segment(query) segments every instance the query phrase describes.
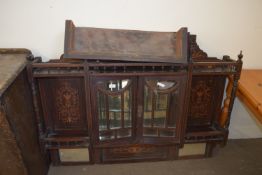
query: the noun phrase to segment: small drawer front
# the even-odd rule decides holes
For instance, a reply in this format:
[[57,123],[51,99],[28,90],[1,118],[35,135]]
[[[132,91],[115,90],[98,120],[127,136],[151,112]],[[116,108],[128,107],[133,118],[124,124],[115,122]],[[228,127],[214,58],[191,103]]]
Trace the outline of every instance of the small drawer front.
[[[166,146],[157,147],[155,146],[131,146],[127,147],[109,148],[105,148],[101,150],[101,154],[102,162],[106,163],[107,162],[122,162],[129,161],[150,160],[163,160],[168,159],[169,151],[170,148]],[[177,149],[173,147],[172,149]]]

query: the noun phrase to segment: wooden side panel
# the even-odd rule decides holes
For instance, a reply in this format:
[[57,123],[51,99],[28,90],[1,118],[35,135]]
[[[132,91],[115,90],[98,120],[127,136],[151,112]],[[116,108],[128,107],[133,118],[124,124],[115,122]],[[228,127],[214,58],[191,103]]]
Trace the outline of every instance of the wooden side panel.
[[68,134],[66,133],[75,134],[81,134],[88,135],[87,124],[85,97],[84,82],[83,78],[79,77],[70,78],[62,77],[64,78],[46,78],[38,79],[41,98],[42,105],[45,121],[46,128],[48,133],[53,134]]
[[188,126],[194,126],[211,125],[216,118],[220,111],[219,112],[221,105],[221,101],[223,96],[225,81],[225,77],[223,76],[215,76],[205,75],[203,76],[193,76],[192,81],[191,92],[189,108],[188,119]]
[[18,175],[16,174],[23,175],[28,175],[27,171],[22,158],[21,153],[17,145],[14,134],[13,134],[6,118],[6,116],[3,109],[1,107],[0,110],[0,158],[1,162],[0,167],[0,174],[5,173],[9,175]]
[[[6,147],[0,150],[4,152],[1,156],[7,153],[12,153],[9,157],[3,158],[1,157],[0,160],[6,160],[1,162],[8,163],[8,165],[4,165],[1,163],[1,165],[8,169],[11,168],[10,173],[6,172],[4,173],[12,175],[11,171],[17,168],[22,169],[21,164],[22,160],[29,175],[44,175],[47,173],[48,167],[45,157],[41,152],[39,146],[36,125],[34,113],[33,109],[32,98],[29,85],[27,80],[26,71],[24,70],[16,79],[13,83],[7,90],[4,94],[3,101],[6,117],[10,125],[13,135],[7,129],[7,125],[4,123],[5,137],[0,136],[0,138],[5,138],[3,142],[0,141],[1,144],[7,143]],[[13,159],[10,159],[15,153],[21,155],[17,155],[17,160]],[[26,174],[21,169],[20,171],[20,173],[14,173],[17,174]],[[15,141],[18,146],[15,146]],[[2,124],[0,128],[2,129]]]

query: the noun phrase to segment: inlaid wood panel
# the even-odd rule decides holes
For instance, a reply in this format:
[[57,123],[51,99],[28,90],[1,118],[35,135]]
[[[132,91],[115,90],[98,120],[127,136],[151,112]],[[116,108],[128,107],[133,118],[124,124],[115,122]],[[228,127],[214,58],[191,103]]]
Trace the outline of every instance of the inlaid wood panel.
[[223,96],[225,81],[225,77],[223,76],[213,76],[208,75],[204,76],[193,76],[192,80],[192,84],[190,100],[188,118],[188,125],[192,125],[196,126],[203,125],[211,125],[213,121],[217,116],[221,106],[221,101]]
[[106,148],[101,150],[101,156],[102,160],[101,161],[105,163],[114,162],[136,161],[149,160],[160,160],[169,159],[169,155],[176,157],[172,154],[177,152],[177,148],[175,147],[170,147],[166,146],[160,147],[149,145],[132,145],[134,146],[122,147],[110,148]]
[[58,134],[62,134],[67,132],[80,133],[87,135],[87,121],[85,105],[85,99],[84,82],[82,78],[76,78],[43,78],[38,80],[39,84],[39,88],[41,93],[41,98],[43,111],[46,124],[50,128],[47,128],[49,133]]

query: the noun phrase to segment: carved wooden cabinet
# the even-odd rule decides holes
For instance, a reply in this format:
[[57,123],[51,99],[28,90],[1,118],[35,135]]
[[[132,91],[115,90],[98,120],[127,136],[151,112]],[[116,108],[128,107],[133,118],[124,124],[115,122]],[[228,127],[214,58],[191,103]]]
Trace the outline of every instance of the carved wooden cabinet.
[[[33,91],[38,129],[42,149],[50,153],[53,164],[92,163],[104,163],[151,160],[170,160],[188,157],[211,156],[213,147],[218,144],[224,145],[227,140],[229,123],[242,63],[242,53],[236,62],[225,55],[222,60],[210,57],[197,46],[195,35],[190,35],[184,27],[177,32],[151,32],[75,27],[71,21],[66,21],[65,52],[59,60],[54,60],[44,63],[38,58],[28,67],[31,86]],[[223,97],[228,76],[232,78],[234,86],[228,86],[226,96]],[[199,148],[200,152],[191,151]],[[71,159],[75,156],[76,160]]]

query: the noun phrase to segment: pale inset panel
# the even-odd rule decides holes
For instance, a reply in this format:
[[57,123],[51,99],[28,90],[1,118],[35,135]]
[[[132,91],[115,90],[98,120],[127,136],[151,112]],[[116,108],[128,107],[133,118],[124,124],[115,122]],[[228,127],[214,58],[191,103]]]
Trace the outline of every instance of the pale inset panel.
[[88,148],[78,148],[76,149],[59,149],[59,153],[61,162],[89,162],[89,152]]
[[182,156],[200,155],[204,155],[205,153],[206,143],[196,143],[192,144],[185,144],[183,148],[179,149],[179,157]]

